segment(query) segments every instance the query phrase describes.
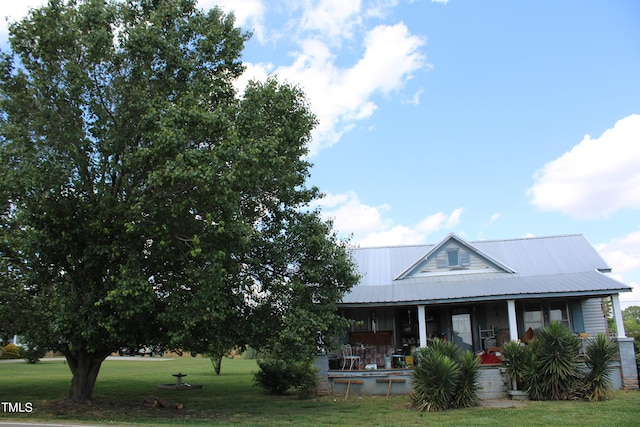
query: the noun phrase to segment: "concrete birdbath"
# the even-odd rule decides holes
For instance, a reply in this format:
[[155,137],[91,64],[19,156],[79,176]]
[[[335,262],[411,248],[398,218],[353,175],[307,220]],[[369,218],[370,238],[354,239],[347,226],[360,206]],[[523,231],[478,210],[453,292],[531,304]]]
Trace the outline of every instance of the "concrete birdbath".
[[176,378],[176,384],[158,384],[157,387],[158,389],[169,390],[188,390],[201,389],[204,387],[200,384],[191,384],[184,382],[182,382],[182,378],[188,376],[185,374],[180,373],[172,375]]

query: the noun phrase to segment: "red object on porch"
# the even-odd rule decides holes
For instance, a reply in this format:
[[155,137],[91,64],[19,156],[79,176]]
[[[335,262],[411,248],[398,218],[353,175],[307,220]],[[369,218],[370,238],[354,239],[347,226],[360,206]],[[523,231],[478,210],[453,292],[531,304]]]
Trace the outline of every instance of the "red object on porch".
[[495,354],[491,353],[483,353],[480,357],[480,363],[483,364],[499,364],[502,362],[501,361]]

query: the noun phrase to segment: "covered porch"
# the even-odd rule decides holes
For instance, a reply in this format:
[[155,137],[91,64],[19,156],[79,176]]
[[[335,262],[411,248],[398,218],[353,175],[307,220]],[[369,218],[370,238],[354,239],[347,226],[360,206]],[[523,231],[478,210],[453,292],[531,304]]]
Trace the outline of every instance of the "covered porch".
[[[388,357],[394,363],[394,355],[411,356],[416,348],[427,344],[434,338],[452,341],[462,348],[473,352],[488,351],[500,347],[507,341],[526,341],[531,333],[535,333],[546,324],[554,320],[565,324],[575,334],[584,338],[607,332],[607,326],[603,311],[602,298],[529,298],[516,300],[470,301],[446,304],[351,307],[341,308],[341,315],[356,322],[343,338],[343,345],[350,345],[353,355],[359,356],[356,369],[372,364],[389,368]],[[614,294],[611,299],[617,338],[625,338],[624,329],[618,294]],[[343,356],[338,353],[334,357]]]

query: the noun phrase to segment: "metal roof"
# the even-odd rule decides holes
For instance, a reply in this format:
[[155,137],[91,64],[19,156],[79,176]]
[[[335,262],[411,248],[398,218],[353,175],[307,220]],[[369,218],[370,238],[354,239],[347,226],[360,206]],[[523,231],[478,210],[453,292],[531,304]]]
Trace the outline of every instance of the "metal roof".
[[500,272],[469,272],[413,276],[405,274],[411,267],[437,247],[441,247],[449,239],[462,240],[451,235],[436,245],[422,245],[353,249],[352,254],[362,279],[342,300],[344,305],[422,303],[428,304],[467,301],[510,299],[529,297],[572,296],[587,296],[608,295],[622,292],[631,291],[631,287],[609,277],[602,273],[611,269],[583,235],[574,235],[471,242],[465,242],[470,249],[489,257],[510,268]]

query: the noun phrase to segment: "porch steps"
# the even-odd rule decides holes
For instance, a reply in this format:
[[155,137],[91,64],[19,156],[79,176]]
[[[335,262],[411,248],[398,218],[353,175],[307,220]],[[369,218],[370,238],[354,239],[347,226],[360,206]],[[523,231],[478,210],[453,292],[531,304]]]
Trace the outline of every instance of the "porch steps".
[[500,366],[480,366],[478,381],[480,385],[478,396],[480,400],[485,400],[504,399],[508,398],[507,390],[504,377],[500,370]]

